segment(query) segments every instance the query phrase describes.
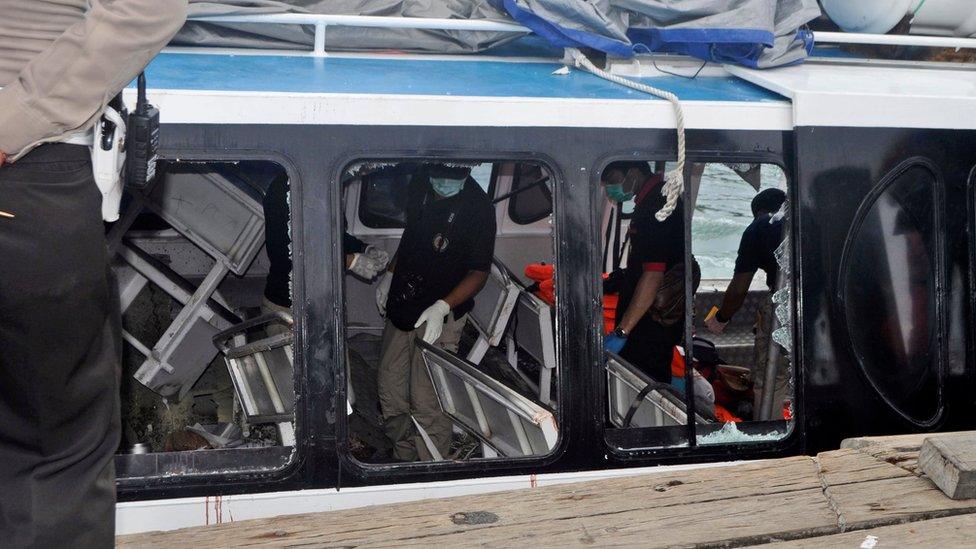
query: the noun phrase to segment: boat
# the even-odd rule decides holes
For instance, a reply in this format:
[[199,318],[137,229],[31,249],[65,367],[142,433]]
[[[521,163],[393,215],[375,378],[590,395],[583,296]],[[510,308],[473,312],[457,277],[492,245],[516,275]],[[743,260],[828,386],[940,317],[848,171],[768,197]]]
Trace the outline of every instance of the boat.
[[[159,176],[150,188],[129,190],[121,220],[108,230],[126,325],[125,439],[117,457],[119,534],[629,474],[651,467],[693,467],[822,451],[851,436],[973,428],[973,328],[976,201],[976,64],[885,58],[854,53],[835,42],[870,42],[860,34],[814,32],[808,57],[772,69],[661,51],[622,58],[544,41],[516,22],[400,18],[392,25],[427,31],[513,33],[516,37],[478,54],[330,51],[325,38],[336,27],[358,30],[392,24],[368,15],[200,15],[204,24],[303,26],[312,37],[310,50],[179,46],[166,49],[146,70],[150,100],[161,112]],[[783,411],[766,398],[752,421],[720,421],[695,400],[694,368],[686,368],[685,388],[649,376],[617,356],[604,354],[604,274],[621,265],[629,211],[607,199],[600,176],[615,161],[643,161],[658,171],[679,174],[674,192],[687,204],[702,205],[721,175],[749,190],[779,185],[787,194],[778,286],[753,283],[746,304],[754,311],[770,290],[776,294],[774,352],[791,378],[792,393]],[[403,190],[417,166],[460,163],[494,200],[498,227],[493,268],[458,352],[421,348],[441,406],[455,425],[457,451],[438,460],[406,463],[372,459],[379,419],[370,379],[383,322],[373,307],[374,283],[344,272],[344,231],[392,254],[402,231]],[[281,176],[289,182],[286,220],[292,263],[290,310],[263,315],[261,297],[270,262],[263,248],[270,221],[265,190]],[[752,351],[752,316],[742,313],[727,338],[711,338],[725,362],[722,375],[735,377]],[[704,281],[686,319],[701,337],[706,307],[720,302],[727,279]],[[881,35],[872,41],[921,48],[975,46],[972,38]],[[533,262],[556,266],[553,303],[536,291],[524,268]],[[689,236],[706,212],[685,208]],[[214,417],[212,424],[186,424],[197,413]],[[688,333],[685,360],[700,352]],[[690,242],[687,254],[709,255]]]

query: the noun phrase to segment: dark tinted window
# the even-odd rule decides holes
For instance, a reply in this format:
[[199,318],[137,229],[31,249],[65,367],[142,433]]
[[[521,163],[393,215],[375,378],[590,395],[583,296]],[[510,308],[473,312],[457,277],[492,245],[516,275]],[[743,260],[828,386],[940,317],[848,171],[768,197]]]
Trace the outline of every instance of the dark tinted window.
[[549,181],[539,184],[538,182],[545,177],[540,166],[535,164],[519,164],[512,185],[512,191],[516,191],[527,186],[533,187],[512,196],[509,205],[509,217],[518,224],[529,224],[544,218],[552,213],[552,196]]
[[846,267],[842,273],[843,291],[846,319],[853,348],[863,371],[880,395],[898,412],[915,422],[926,422],[935,417],[940,407],[940,355],[938,345],[937,279],[940,275],[937,263],[938,218],[936,212],[936,178],[930,170],[915,164],[898,174],[877,194],[853,231],[845,257]]
[[402,228],[405,223],[405,212],[408,184],[415,168],[414,164],[402,163],[395,166],[379,170],[363,176],[361,180],[361,194],[359,204],[359,216],[365,225],[375,228]]
[[[405,224],[405,211],[407,200],[409,182],[418,165],[412,162],[402,162],[379,169],[361,177],[361,192],[359,204],[359,216],[365,225],[372,228],[403,228]],[[490,186],[494,164],[489,162],[474,164],[470,176],[490,195]]]

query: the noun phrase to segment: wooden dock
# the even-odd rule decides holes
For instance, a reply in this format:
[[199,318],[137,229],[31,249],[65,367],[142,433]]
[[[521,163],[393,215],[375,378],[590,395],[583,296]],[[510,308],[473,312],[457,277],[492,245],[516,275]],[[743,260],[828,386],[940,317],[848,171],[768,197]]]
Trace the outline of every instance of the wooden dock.
[[253,546],[310,547],[394,547],[417,546],[441,548],[465,546],[520,547],[611,546],[656,547],[680,546],[733,547],[768,544],[778,547],[976,547],[976,500],[951,500],[918,470],[918,451],[926,435],[849,439],[842,449],[821,454],[747,463],[741,465],[646,475],[548,487],[222,524],[214,526],[118,537],[120,547],[230,547]]

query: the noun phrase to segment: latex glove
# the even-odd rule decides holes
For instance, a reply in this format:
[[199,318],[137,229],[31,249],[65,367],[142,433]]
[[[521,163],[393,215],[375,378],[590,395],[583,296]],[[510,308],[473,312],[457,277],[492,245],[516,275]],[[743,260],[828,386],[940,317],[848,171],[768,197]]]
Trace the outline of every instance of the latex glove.
[[365,253],[355,253],[348,269],[356,275],[366,280],[371,280],[377,276],[387,265],[378,261],[370,257]]
[[378,271],[381,271],[388,266],[390,259],[389,253],[375,246],[370,245],[366,247],[364,252],[366,256],[370,258],[380,266]]
[[705,320],[705,324],[708,330],[714,334],[722,334],[728,322],[720,322],[717,318],[717,314],[709,316]]
[[444,300],[439,300],[422,312],[414,326],[415,329],[426,323],[426,328],[422,339],[429,344],[433,344],[440,337],[445,321],[446,315],[450,313],[450,307]]
[[624,338],[611,333],[605,336],[604,343],[604,350],[615,354],[619,354],[627,342],[627,338]]
[[380,278],[376,292],[376,302],[377,308],[381,316],[386,317],[386,308],[387,300],[393,276],[393,273],[387,272]]

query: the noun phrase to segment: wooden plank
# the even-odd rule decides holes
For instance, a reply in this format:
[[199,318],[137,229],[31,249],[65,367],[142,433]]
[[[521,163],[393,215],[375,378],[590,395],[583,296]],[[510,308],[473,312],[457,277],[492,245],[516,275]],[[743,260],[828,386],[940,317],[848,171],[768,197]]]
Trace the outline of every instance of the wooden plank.
[[[571,503],[551,503],[529,516],[514,515],[490,495],[471,498],[454,498],[450,509],[404,509],[399,506],[382,506],[384,521],[370,516],[336,518],[333,513],[313,514],[274,521],[252,521],[173,533],[125,537],[120,546],[163,547],[199,545],[205,547],[267,545],[271,546],[414,547],[448,547],[473,545],[555,547],[590,545],[604,546],[615,545],[658,547],[697,543],[725,544],[732,540],[750,539],[756,541],[798,538],[838,531],[834,515],[827,507],[819,489],[807,490],[726,500],[716,500],[693,504],[646,507],[633,500],[632,510],[608,513],[586,501]],[[457,524],[451,519],[464,510],[490,513],[498,518],[494,524],[472,526]]]
[[868,481],[911,476],[911,473],[902,468],[881,460],[857,450],[847,449],[822,453],[817,456],[820,466],[820,470],[829,486]]
[[[491,494],[415,502],[311,515],[265,519],[164,533],[119,537],[120,546],[164,546],[176,543],[212,543],[216,540],[231,539],[241,540],[264,539],[275,532],[284,532],[291,543],[312,536],[327,544],[370,543],[405,543],[413,536],[434,537],[505,527],[531,531],[543,523],[559,524],[578,518],[633,514],[645,517],[651,511],[661,514],[661,520],[670,520],[674,514],[696,514],[689,508],[709,504],[728,512],[732,505],[725,500],[771,497],[770,504],[793,492],[805,492],[802,499],[819,507],[806,512],[814,522],[801,524],[805,527],[829,526],[816,517],[830,516],[823,498],[816,463],[808,457],[796,457],[734,466],[684,471]],[[449,518],[459,512],[488,512],[498,517],[495,522],[487,524],[457,524]],[[589,528],[598,526],[604,519],[596,519],[593,524],[583,523]],[[682,507],[684,511],[674,511],[671,507]],[[792,529],[794,521],[786,522]]]
[[914,459],[910,446],[921,445],[923,434],[858,444],[853,448],[823,453],[814,458],[804,456],[722,467],[646,475],[532,489],[371,507],[343,511],[229,523],[212,527],[119,537],[119,546],[155,547],[186,546],[247,546],[258,545],[376,547],[483,545],[529,545],[536,546],[625,545],[649,547],[697,544],[724,546],[800,539],[841,533],[848,529],[864,529],[976,512],[976,500],[956,501],[947,498],[927,480],[884,458],[898,454]]
[[833,547],[886,549],[908,547],[926,549],[941,549],[959,547],[976,547],[976,515],[968,514],[958,516],[906,523],[801,540],[769,544],[762,546],[772,549],[819,549],[825,547]]
[[966,437],[950,437],[936,436],[928,438],[923,442],[919,457],[920,470],[949,497],[956,500],[976,498],[976,433]]
[[849,484],[833,485],[829,486],[829,495],[836,504],[848,528],[874,526],[892,523],[927,519],[966,513],[976,513],[976,500],[964,500],[958,501],[947,498],[926,479],[913,476],[900,477]]

